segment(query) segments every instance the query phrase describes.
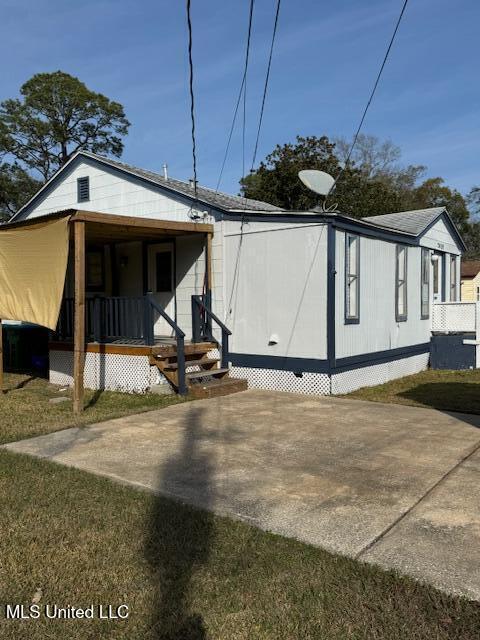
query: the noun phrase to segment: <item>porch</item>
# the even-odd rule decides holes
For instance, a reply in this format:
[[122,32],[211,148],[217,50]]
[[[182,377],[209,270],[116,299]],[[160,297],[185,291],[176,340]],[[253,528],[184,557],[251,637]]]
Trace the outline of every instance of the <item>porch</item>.
[[[132,378],[140,376],[145,384],[147,368],[153,370],[179,394],[190,392],[200,395],[206,384],[220,386],[224,392],[232,381],[228,381],[228,329],[212,311],[212,246],[213,226],[205,223],[164,221],[97,213],[77,212],[73,219],[72,248],[65,288],[57,329],[50,344],[50,352],[73,352],[73,369],[78,369],[78,344],[83,345],[83,378],[88,381],[88,366],[97,370],[95,384],[102,385],[108,377],[104,373],[114,355],[117,363],[123,356],[121,367],[129,369]],[[134,381],[118,385],[127,390],[137,390]],[[76,335],[80,324],[82,340]]]
[[456,301],[454,302],[434,302],[432,310],[431,333],[431,367],[438,369],[469,369],[480,368],[480,302]]

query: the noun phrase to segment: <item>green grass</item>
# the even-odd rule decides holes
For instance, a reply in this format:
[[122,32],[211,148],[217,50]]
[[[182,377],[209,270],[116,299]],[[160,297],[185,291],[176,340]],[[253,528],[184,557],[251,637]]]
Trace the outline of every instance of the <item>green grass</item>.
[[[70,389],[60,392],[61,387],[49,384],[44,378],[33,378],[26,375],[6,374],[3,387],[4,393],[0,395],[0,443],[18,440],[51,432],[73,426],[88,424],[134,413],[160,408],[182,401],[177,395],[161,396],[150,394],[127,394],[123,393],[86,391],[85,398],[85,411],[80,417],[75,418],[72,411],[72,393]],[[68,401],[53,405],[49,400],[56,397],[68,397]]]
[[428,639],[477,640],[480,626],[480,606],[462,599],[453,599],[435,590],[391,573],[235,522],[99,478],[80,471],[3,451],[0,455],[0,603],[31,603],[33,596],[41,592],[39,604],[85,606],[102,603],[116,605],[126,602],[131,612],[127,621],[46,620],[0,621],[1,640],[79,639],[175,640],[290,640],[393,640]]
[[343,397],[387,403],[396,403],[414,406],[427,407],[447,411],[456,411],[465,413],[480,414],[480,369],[464,371],[429,370],[373,387],[364,387]]

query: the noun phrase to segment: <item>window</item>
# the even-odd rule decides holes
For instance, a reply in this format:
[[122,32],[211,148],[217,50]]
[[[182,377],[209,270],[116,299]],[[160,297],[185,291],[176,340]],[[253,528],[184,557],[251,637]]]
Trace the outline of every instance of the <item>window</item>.
[[360,241],[359,236],[353,235],[347,233],[345,244],[345,323],[359,323],[359,292],[360,253],[359,250]]
[[102,250],[94,250],[86,252],[86,290],[93,292],[100,292],[105,290],[105,273],[104,254]]
[[398,322],[407,320],[407,247],[405,246],[397,245],[396,250],[396,321]]
[[429,319],[430,297],[430,252],[428,249],[422,248],[421,253],[421,319]]
[[450,258],[450,301],[453,302],[457,300],[457,259],[455,255],[451,255]]
[[156,292],[171,292],[172,290],[173,271],[172,266],[173,266],[172,253],[171,251],[158,251],[155,256],[156,262]]
[[89,176],[85,177],[81,177],[77,179],[77,201],[82,202],[89,201],[90,197],[89,190]]
[[476,301],[479,302],[480,300],[480,286],[477,286],[476,289]]

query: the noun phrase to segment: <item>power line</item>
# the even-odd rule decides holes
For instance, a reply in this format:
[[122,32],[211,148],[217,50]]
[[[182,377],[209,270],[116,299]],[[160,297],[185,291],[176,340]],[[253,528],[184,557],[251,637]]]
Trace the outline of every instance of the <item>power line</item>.
[[191,121],[192,152],[193,162],[193,171],[194,193],[196,199],[197,197],[197,169],[196,148],[195,125],[195,109],[193,83],[193,68],[192,45],[192,34],[191,11],[191,0],[187,0],[186,6],[187,16],[188,38],[189,74],[190,109]]
[[326,200],[334,189],[337,183],[347,167],[361,130],[369,108],[375,94],[382,74],[388,58],[398,30],[409,0],[404,0],[404,2],[384,57],[371,92],[368,101],[364,110],[359,124],[355,134],[350,148],[346,158],[344,166],[336,178],[326,197]]
[[263,118],[265,104],[268,86],[271,67],[274,46],[278,22],[281,0],[277,0],[277,3],[272,37],[268,62],[263,94],[260,113],[254,150],[251,167],[251,171],[253,171],[256,159],[260,134]]
[[[246,84],[246,80],[248,68],[249,55],[251,35],[253,16],[253,11],[255,0],[250,0],[249,13],[249,17],[246,48],[244,68],[240,89],[238,95],[231,125],[225,150],[220,172],[215,191],[217,193],[219,189],[227,159],[238,112]],[[245,131],[245,115],[244,118],[244,127],[243,131]],[[244,132],[243,135],[243,148],[245,143],[244,140]]]

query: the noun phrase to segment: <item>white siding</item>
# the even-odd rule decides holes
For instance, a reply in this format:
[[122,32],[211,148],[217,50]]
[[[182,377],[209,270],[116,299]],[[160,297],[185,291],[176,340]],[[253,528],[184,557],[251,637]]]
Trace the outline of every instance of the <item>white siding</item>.
[[191,337],[191,296],[202,294],[205,275],[205,260],[204,247],[205,241],[203,237],[199,236],[182,236],[177,238],[176,243],[176,309],[177,323],[187,335],[187,339]]
[[[231,343],[231,352],[265,355],[326,359],[326,342],[327,226],[276,222],[250,222],[244,226],[243,240],[240,247],[240,222],[225,222],[225,289],[226,323],[233,332]],[[268,345],[272,335],[278,336],[278,344]]]
[[407,292],[408,298],[407,305],[408,309],[407,322],[395,322],[395,282],[396,244],[389,242],[360,236],[360,322],[356,324],[345,324],[344,316],[345,304],[345,232],[336,230],[336,357],[339,358],[380,351],[424,343],[430,341],[430,320],[421,320],[420,297],[420,283],[421,269],[420,260],[421,248],[408,246],[407,267],[408,271]]
[[458,246],[447,226],[443,218],[439,218],[435,224],[427,231],[420,241],[421,246],[427,247],[433,250],[451,253],[459,255],[463,252]]
[[[149,186],[132,176],[122,175],[116,171],[107,167],[101,168],[96,164],[87,160],[72,163],[72,167],[65,170],[60,181],[40,199],[35,204],[21,219],[35,217],[70,208],[137,217],[154,218],[173,221],[190,221],[191,207],[186,199],[174,194],[166,196],[153,186]],[[90,201],[77,203],[77,178],[89,176],[90,188]]]

